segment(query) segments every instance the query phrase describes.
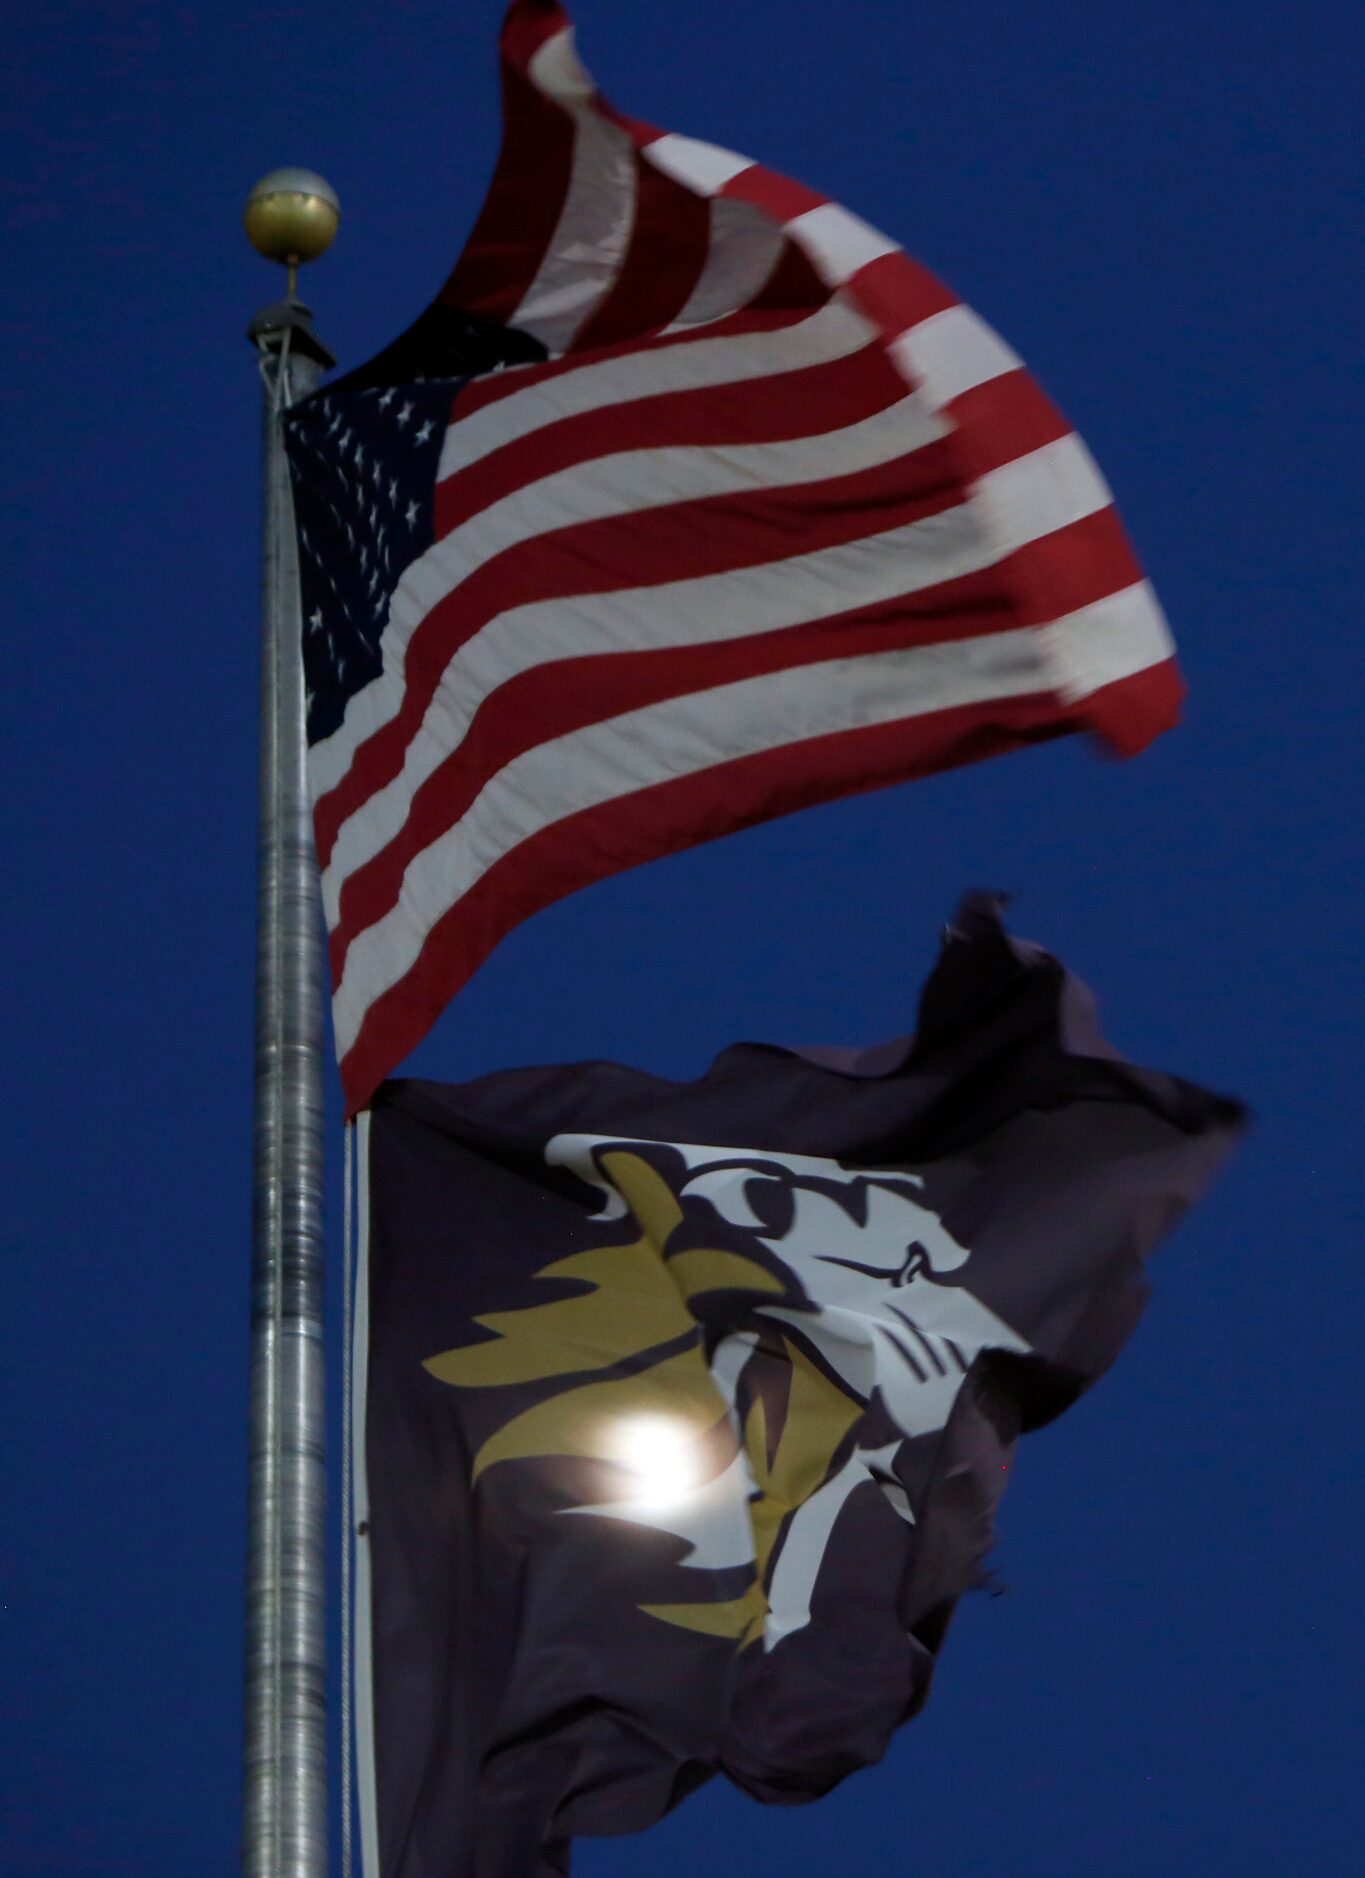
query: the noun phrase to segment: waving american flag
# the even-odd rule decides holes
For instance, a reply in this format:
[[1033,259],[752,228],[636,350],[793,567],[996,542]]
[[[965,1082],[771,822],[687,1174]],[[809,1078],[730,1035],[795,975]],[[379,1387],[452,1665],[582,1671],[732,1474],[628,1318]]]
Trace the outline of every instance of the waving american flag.
[[299,514],[312,792],[333,970],[335,1031],[349,1105],[359,1108],[511,926],[557,897],[606,874],[811,802],[901,780],[1082,728],[1129,755],[1174,721],[1181,692],[1168,633],[1088,451],[1002,339],[891,240],[833,202],[732,152],[626,120],[601,98],[578,61],[568,20],[554,0],[515,0],[502,33],[505,139],[485,208],[439,301],[380,358],[295,409],[288,427]]

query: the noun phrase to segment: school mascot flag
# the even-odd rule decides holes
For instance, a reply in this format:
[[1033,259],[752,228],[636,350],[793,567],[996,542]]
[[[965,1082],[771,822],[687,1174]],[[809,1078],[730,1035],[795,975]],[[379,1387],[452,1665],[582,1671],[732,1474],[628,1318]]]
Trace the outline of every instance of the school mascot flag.
[[369,1878],[528,1878],[566,1872],[570,1837],[643,1828],[717,1771],[764,1801],[808,1801],[881,1755],[893,1730],[920,1707],[956,1599],[977,1580],[1018,1437],[1065,1409],[1115,1357],[1144,1303],[1143,1258],[1209,1180],[1242,1122],[1237,1104],[1122,1060],[1100,1037],[1088,993],[1043,951],[1008,938],[990,899],[966,902],[924,992],[915,1036],[866,1052],[734,1046],[691,1084],[602,1063],[503,1072],[462,1087],[392,1082],[362,1122],[363,1230],[355,1411],[359,1439],[361,1799]]

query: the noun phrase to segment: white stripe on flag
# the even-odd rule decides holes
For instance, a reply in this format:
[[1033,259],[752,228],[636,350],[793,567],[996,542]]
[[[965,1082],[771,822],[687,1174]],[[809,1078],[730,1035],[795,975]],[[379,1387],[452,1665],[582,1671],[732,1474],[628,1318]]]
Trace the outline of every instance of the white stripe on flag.
[[536,745],[495,773],[462,819],[409,864],[397,905],[353,940],[333,1003],[338,1055],[351,1050],[369,1006],[412,969],[433,926],[487,871],[522,842],[563,818],[656,784],[690,776],[736,759],[822,736],[1047,689],[1039,632],[1023,628],[989,636],[803,665],[667,700]]
[[547,41],[530,63],[532,81],[569,111],[575,128],[569,187],[559,221],[535,278],[509,323],[532,334],[552,352],[563,352],[605,299],[621,273],[632,231],[636,206],[636,158],[632,139],[593,108],[593,87],[573,50],[570,30]]
[[751,159],[724,148],[675,133],[664,133],[643,148],[647,160],[678,182],[704,196],[713,196],[734,178],[755,166]]
[[1149,581],[1144,580],[1054,621],[1042,629],[1042,637],[1054,671],[1054,687],[1069,704],[1173,656],[1175,647],[1163,612]]
[[462,418],[457,402],[445,440],[438,472],[438,481],[464,470],[501,447],[563,419],[653,397],[761,380],[837,361],[857,353],[875,340],[875,328],[852,308],[835,301],[796,325],[773,331],[696,340],[636,352],[583,365],[510,391],[503,398]]
[[765,288],[786,246],[786,236],[780,224],[747,201],[715,196],[709,203],[710,226],[707,259],[690,297],[666,332],[676,332],[723,318],[749,305]]
[[921,388],[930,407],[938,411],[957,397],[983,383],[1020,368],[1022,362],[1010,347],[965,304],[945,309],[925,319],[892,342],[888,350],[909,381]]
[[1002,557],[1066,524],[1077,521],[1110,505],[1112,496],[1088,449],[1074,432],[1059,439],[988,473],[972,486],[971,495],[981,503],[986,524]]
[[786,223],[786,232],[812,261],[822,279],[836,286],[841,285],[868,263],[889,254],[900,252],[898,245],[861,218],[831,202],[806,211]]
[[[1088,453],[1077,459],[1069,437],[1019,461],[1038,464],[1037,488],[1022,499],[1013,464],[991,473],[977,485],[977,499],[893,531],[800,556],[657,586],[552,600],[509,611],[481,629],[454,655],[394,778],[377,790],[342,825],[321,881],[328,925],[336,925],[344,881],[397,836],[416,790],[457,745],[481,699],[519,671],[556,657],[699,644],[780,629],[857,606],[875,604],[986,568],[1020,545],[1069,525],[1104,504],[1087,469]],[[450,549],[450,565],[442,576],[433,565],[424,603],[404,587],[394,601],[421,607],[409,631],[450,588],[437,582],[465,578],[476,560],[500,549],[480,539],[485,516],[478,516],[440,546]],[[636,493],[646,495],[651,462],[674,452],[641,452]],[[824,462],[829,440],[815,439]],[[1015,538],[1026,523],[1035,533]],[[898,405],[873,425],[900,412]]]
[[[597,456],[587,465],[576,463],[521,486],[470,517],[441,540],[403,578],[427,611],[496,555],[548,532],[712,497],[827,482],[910,455],[948,433],[949,425],[926,409],[916,393],[911,392],[868,417],[837,430],[762,443],[725,445],[666,445]],[[899,389],[896,379],[888,379],[888,389]]]
[[[848,357],[866,345],[871,328],[849,309],[829,307],[794,328],[726,340],[698,340],[697,344],[591,366],[546,381],[451,426],[441,467],[447,476],[450,450],[472,431],[475,454],[482,454],[566,415],[689,387],[686,363],[706,352],[698,384],[726,385]],[[438,599],[452,590],[450,534],[408,566],[394,591],[379,646],[384,670],[348,701],[339,728],[308,751],[308,780],[316,803],[341,782],[361,745],[400,711],[406,688],[407,643]],[[575,472],[587,486],[597,466],[590,464]],[[514,512],[520,491],[506,500]],[[463,526],[468,530],[480,521],[475,515]],[[627,503],[627,514],[645,503]]]
[[417,790],[458,745],[482,700],[520,673],[561,658],[721,643],[805,624],[848,608],[886,602],[987,567],[997,556],[970,505],[961,504],[893,531],[784,560],[659,585],[534,603],[504,612],[461,646],[450,661],[398,775],[372,794],[341,827],[322,881],[326,920],[335,926],[344,881],[398,836]]

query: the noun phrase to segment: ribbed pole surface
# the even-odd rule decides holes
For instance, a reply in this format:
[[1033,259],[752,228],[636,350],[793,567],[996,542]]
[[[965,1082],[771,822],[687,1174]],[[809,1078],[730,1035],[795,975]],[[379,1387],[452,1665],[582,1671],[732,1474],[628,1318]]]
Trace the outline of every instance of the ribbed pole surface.
[[251,325],[265,375],[263,442],[263,565],[248,1536],[246,1614],[243,1869],[248,1878],[325,1878],[327,1863],[326,1774],[326,1602],[322,1200],[323,1152],[321,928],[317,876],[306,782],[300,603],[289,476],[281,435],[281,410],[314,387],[327,360],[299,308],[266,308]]

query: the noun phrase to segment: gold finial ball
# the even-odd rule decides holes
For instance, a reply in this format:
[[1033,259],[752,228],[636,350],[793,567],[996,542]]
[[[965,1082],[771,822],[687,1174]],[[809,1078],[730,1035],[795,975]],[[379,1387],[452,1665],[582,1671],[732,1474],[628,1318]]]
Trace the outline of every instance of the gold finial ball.
[[340,217],[338,198],[329,184],[318,174],[302,168],[283,168],[271,172],[258,182],[248,198],[243,223],[253,247],[265,258],[291,266],[315,259],[330,247],[337,231]]

